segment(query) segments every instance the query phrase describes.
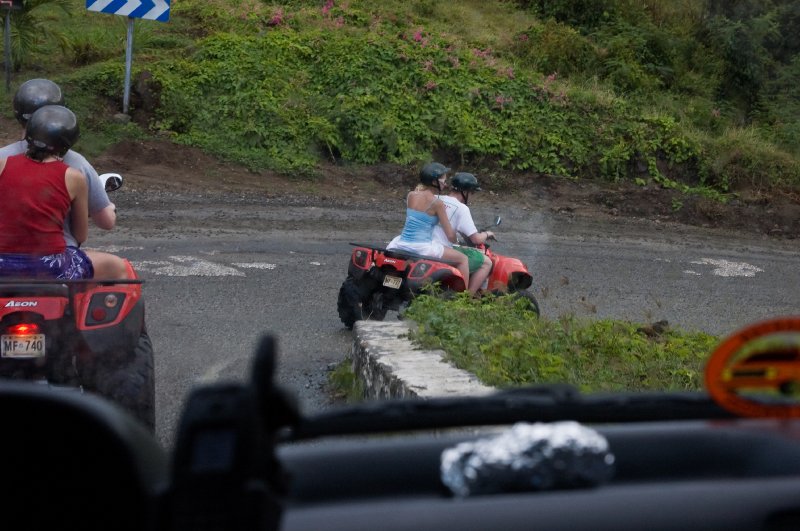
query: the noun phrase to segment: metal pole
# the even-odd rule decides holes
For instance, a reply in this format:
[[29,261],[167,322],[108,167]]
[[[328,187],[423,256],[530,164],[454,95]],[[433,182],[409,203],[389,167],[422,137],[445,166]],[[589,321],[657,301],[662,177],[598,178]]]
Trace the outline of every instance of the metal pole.
[[6,88],[6,92],[10,92],[11,76],[11,35],[10,37],[11,27],[10,19],[11,9],[6,10],[4,37],[5,59]]
[[123,107],[123,113],[128,114],[129,107],[130,93],[131,65],[132,63],[134,18],[129,17],[128,19],[126,53],[126,65],[124,90]]

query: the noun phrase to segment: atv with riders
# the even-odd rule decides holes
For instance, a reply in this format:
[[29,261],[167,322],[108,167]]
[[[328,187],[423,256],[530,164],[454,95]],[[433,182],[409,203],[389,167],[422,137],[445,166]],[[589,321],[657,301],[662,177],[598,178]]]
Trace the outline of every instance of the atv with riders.
[[[398,312],[415,297],[436,283],[443,293],[463,292],[467,288],[462,275],[453,264],[445,260],[397,250],[388,250],[383,247],[369,244],[351,243],[354,247],[349,260],[347,276],[339,290],[337,306],[339,316],[343,324],[350,330],[357,320],[383,320],[389,310]],[[521,260],[496,253],[487,243],[480,246],[492,262],[492,267],[483,292],[498,295],[511,295],[525,298],[532,312],[539,313],[539,306],[535,297],[529,290],[533,282],[532,274]],[[498,216],[495,221],[495,227],[503,220]]]
[[[460,267],[447,256],[435,257],[412,251],[435,250],[416,234],[418,228],[411,229],[407,237],[408,223],[402,235],[392,240],[387,248],[368,244],[354,243],[348,267],[348,274],[339,291],[337,305],[339,317],[347,328],[351,329],[356,321],[366,319],[383,320],[388,310],[400,311],[416,296],[435,285],[446,294],[467,291],[473,294],[509,294],[523,298],[531,311],[539,315],[539,306],[533,294],[528,290],[532,285],[532,276],[521,260],[496,253],[489,247],[488,240],[497,240],[493,233],[487,230],[477,231],[468,207],[470,192],[482,191],[475,176],[466,172],[457,172],[452,178],[450,196],[442,194],[450,169],[437,162],[431,162],[422,167],[419,178],[422,191],[427,187],[437,190],[434,200],[445,206],[439,214],[449,221],[450,239],[457,239],[468,261],[478,260],[474,270],[482,272],[480,276],[470,274],[470,285],[464,280],[465,262]],[[441,224],[434,223],[430,233],[421,234],[422,238],[428,237],[441,247],[449,237],[441,230],[438,234]],[[497,216],[493,226],[499,226],[502,217]]]
[[[127,279],[107,280],[88,279],[78,280],[22,279],[12,278],[0,280],[0,378],[33,381],[53,389],[79,390],[100,395],[122,406],[153,432],[155,425],[155,397],[153,347],[145,326],[145,310],[141,281],[130,263],[126,259]],[[123,178],[117,174],[105,174],[101,177],[108,191],[120,188]]]

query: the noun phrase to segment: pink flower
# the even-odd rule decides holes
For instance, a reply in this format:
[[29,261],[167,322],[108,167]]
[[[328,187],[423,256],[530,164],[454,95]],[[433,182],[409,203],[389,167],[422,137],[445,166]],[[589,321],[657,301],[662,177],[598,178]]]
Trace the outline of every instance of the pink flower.
[[421,42],[423,39],[421,31],[419,31],[419,30],[415,32],[413,37],[414,41],[419,42]]
[[334,6],[334,0],[327,0],[324,5],[322,9],[322,14],[325,16],[329,16],[330,9],[331,10]]
[[423,63],[423,69],[426,71],[431,71],[433,67],[433,60],[428,59],[430,60],[425,60]]
[[335,23],[335,27],[339,28],[344,26],[345,22],[343,17],[341,16],[340,16],[336,18]]
[[529,36],[528,35],[523,33],[523,34],[520,35],[519,38],[520,41],[524,42],[529,40]]
[[428,81],[425,85],[425,89],[429,91],[435,89],[438,85],[435,81],[431,80],[432,81]]
[[283,24],[284,20],[284,14],[282,8],[278,8],[274,15],[272,17],[267,23],[268,26],[279,26]]

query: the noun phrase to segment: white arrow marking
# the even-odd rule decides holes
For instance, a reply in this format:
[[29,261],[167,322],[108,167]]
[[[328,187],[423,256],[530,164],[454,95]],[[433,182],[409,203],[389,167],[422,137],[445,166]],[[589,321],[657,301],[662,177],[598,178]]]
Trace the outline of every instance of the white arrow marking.
[[713,266],[715,268],[711,273],[715,275],[725,277],[754,277],[756,273],[763,272],[763,269],[743,262],[732,262],[725,260],[704,258],[699,261],[693,261],[692,264]]
[[234,268],[222,265],[188,256],[171,256],[169,261],[142,261],[133,263],[134,267],[139,271],[168,276],[246,276],[242,272]]
[[277,266],[276,264],[257,262],[252,263],[233,263],[234,266],[244,268],[259,269],[274,270]]

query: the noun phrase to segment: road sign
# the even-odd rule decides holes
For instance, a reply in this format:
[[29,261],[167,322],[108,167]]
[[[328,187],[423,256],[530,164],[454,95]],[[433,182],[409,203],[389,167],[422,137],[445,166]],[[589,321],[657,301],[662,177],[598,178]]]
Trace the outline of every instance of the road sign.
[[23,0],[0,0],[0,8],[11,9],[17,10],[22,9],[23,5]]
[[131,18],[138,18],[163,22],[169,21],[170,0],[86,0],[86,8],[90,11],[100,12],[110,14],[122,15]]

